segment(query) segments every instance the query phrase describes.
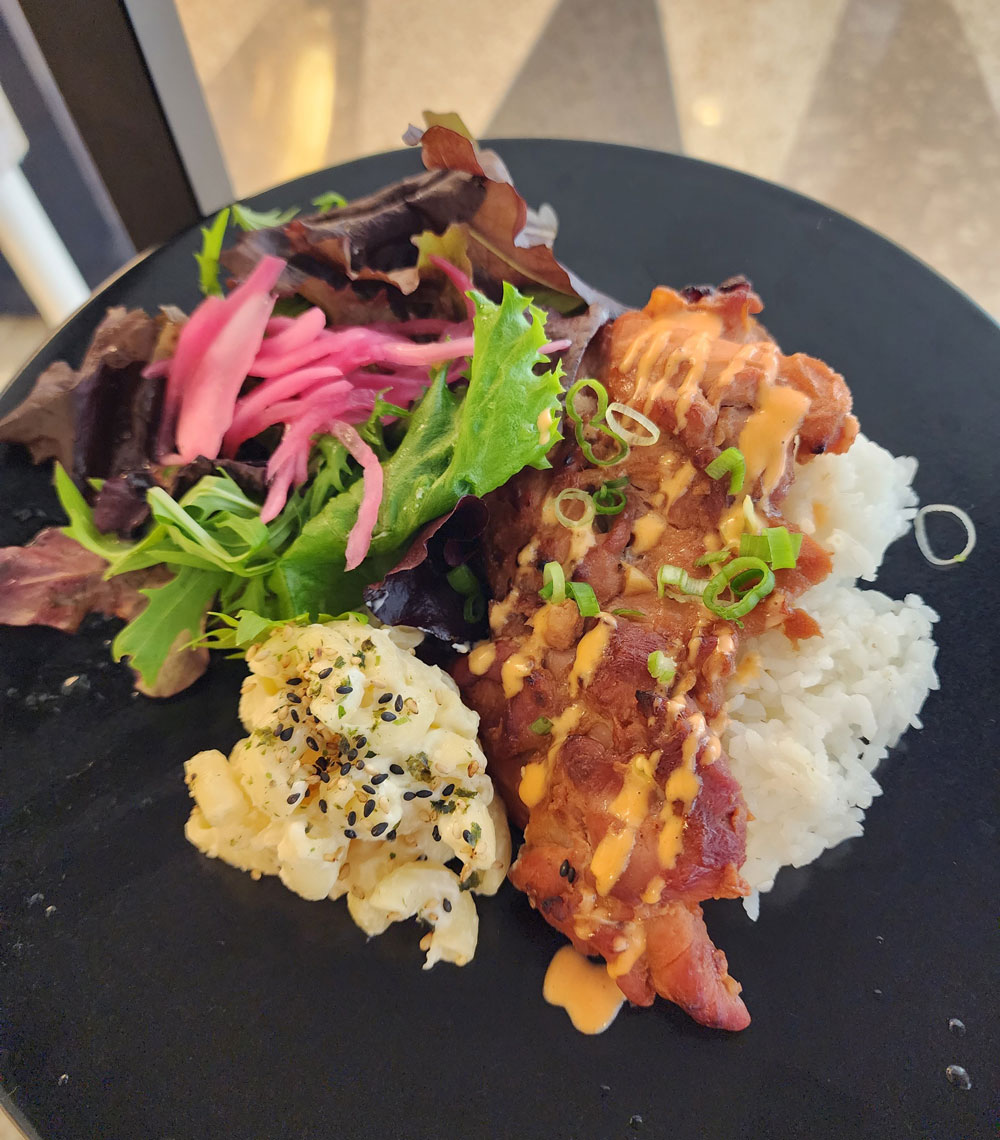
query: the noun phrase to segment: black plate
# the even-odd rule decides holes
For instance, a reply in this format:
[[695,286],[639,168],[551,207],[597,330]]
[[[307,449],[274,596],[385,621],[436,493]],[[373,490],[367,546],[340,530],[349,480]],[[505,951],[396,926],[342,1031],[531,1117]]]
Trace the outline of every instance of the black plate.
[[[909,735],[879,773],[886,791],[869,812],[866,838],[844,844],[805,871],[784,871],[753,926],[736,902],[711,906],[708,925],[742,983],[754,1023],[738,1036],[703,1029],[663,1002],[648,1011],[626,1010],[604,1036],[583,1038],[539,994],[545,967],[560,940],[510,887],[481,904],[480,948],[472,966],[423,972],[412,923],[367,943],[340,905],[320,905],[201,857],[182,837],[188,805],[180,763],[198,749],[234,743],[239,663],[219,662],[192,691],[163,704],[130,697],[128,676],[104,660],[111,624],[98,622],[74,639],[49,630],[0,630],[0,693],[6,692],[0,792],[2,1080],[11,1102],[45,1138],[425,1138],[803,1137],[904,1136],[963,1138],[988,1134],[995,1119],[998,1042],[996,785],[997,487],[996,439],[1000,413],[1000,329],[971,302],[898,248],[819,204],[728,170],[664,154],[592,144],[516,141],[501,147],[528,201],[552,201],[560,214],[559,254],[588,281],[639,305],[655,283],[717,282],[739,271],[751,276],[767,304],[765,321],[783,346],[823,357],[848,376],[865,432],[898,453],[919,455],[921,499],[964,505],[980,524],[980,543],[970,563],[949,573],[930,568],[908,537],[890,552],[880,586],[896,596],[918,591],[938,610],[940,692],[926,702],[923,733]],[[193,230],[129,269],[52,338],[2,401],[9,408],[52,359],[77,360],[107,304],[196,303]],[[261,195],[258,205],[301,203],[329,188],[354,197],[415,169],[418,156],[404,152],[362,160]],[[0,542],[24,542],[39,525],[23,508],[54,511],[46,475],[7,455]],[[974,1081],[970,1092],[949,1085],[944,1069],[964,1064]],[[61,695],[60,682],[74,674],[87,679]],[[951,1017],[966,1022],[965,1037],[948,1032]]]

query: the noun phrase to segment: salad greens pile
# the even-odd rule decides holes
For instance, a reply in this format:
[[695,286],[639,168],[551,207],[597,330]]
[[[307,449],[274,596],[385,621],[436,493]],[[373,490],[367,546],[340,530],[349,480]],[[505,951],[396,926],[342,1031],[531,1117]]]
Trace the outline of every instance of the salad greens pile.
[[[199,640],[209,606],[232,622],[248,612],[261,622],[338,613],[361,605],[363,588],[378,580],[400,560],[414,534],[424,525],[450,511],[464,495],[484,496],[526,466],[549,467],[546,455],[559,438],[563,371],[541,352],[547,341],[544,311],[507,282],[499,304],[474,291],[473,354],[466,378],[449,387],[443,367],[410,412],[381,403],[360,432],[376,453],[384,471],[383,497],[368,556],[353,572],[345,570],[346,539],[357,515],[364,487],[359,467],[335,438],[322,436],[313,449],[309,481],[296,491],[276,519],[264,525],[259,506],[223,471],[205,476],[177,501],[160,486],[146,492],[153,523],[144,536],[133,543],[99,531],[86,499],[63,468],[56,468],[56,490],[70,521],[65,533],[109,563],[107,577],[162,564],[174,573],[169,583],[145,590],[149,605],[114,638],[114,659],[127,658],[149,686],[172,650]],[[388,414],[397,420],[386,428],[382,421]]]

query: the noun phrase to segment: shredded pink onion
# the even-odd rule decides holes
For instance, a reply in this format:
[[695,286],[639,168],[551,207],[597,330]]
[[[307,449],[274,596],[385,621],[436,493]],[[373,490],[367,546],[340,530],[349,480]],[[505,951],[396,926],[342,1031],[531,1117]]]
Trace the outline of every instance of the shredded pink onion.
[[[292,320],[291,324],[265,339],[260,350],[261,356],[280,355],[313,341],[317,334],[325,328],[326,319],[325,314],[321,309],[314,307]],[[267,324],[271,326],[274,318]]]
[[[313,307],[295,318],[273,316],[274,288],[286,264],[282,259],[267,257],[226,297],[209,297],[198,306],[180,332],[174,358],[148,366],[145,375],[167,377],[158,454],[177,462],[235,454],[242,443],[275,424],[284,424],[284,433],[267,466],[269,489],[260,518],[267,523],[279,515],[293,486],[306,481],[313,437],[332,432],[362,466],[364,485],[360,511],[347,543],[347,569],[354,569],[367,555],[382,496],[382,472],[375,454],[352,426],[369,419],[379,392],[390,402],[407,407],[429,387],[431,368],[446,363],[448,383],[464,374],[473,348],[473,303],[466,297],[467,320],[418,319],[360,327],[326,328],[323,310]],[[464,295],[473,286],[466,274],[437,256],[431,260]],[[261,380],[247,395],[239,395],[248,377]]]
[[471,322],[475,313],[475,304],[467,294],[474,286],[468,275],[451,263],[436,255],[431,255],[430,260],[433,265],[446,275],[463,297],[466,307],[468,318]]
[[353,570],[363,561],[369,549],[383,494],[383,470],[374,452],[353,427],[345,423],[334,423],[331,427],[332,433],[361,465],[363,473],[363,494],[356,521],[349,534],[346,549],[346,570]]

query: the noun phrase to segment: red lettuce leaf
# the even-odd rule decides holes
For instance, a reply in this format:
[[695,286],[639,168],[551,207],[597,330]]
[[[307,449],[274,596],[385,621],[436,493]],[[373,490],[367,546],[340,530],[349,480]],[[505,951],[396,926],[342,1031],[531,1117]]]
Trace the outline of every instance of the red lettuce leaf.
[[365,602],[376,616],[384,623],[410,625],[449,645],[478,640],[485,636],[485,621],[468,623],[464,615],[465,600],[447,581],[446,574],[456,566],[466,563],[478,547],[481,536],[489,521],[489,512],[484,502],[473,496],[463,496],[451,511],[429,524],[415,537],[403,559],[378,583],[368,587],[364,593]]

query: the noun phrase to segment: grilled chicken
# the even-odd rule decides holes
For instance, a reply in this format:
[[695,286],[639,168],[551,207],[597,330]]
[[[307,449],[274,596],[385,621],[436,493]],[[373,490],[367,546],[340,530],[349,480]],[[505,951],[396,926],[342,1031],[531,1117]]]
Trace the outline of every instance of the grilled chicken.
[[[539,911],[583,953],[601,956],[628,1000],[648,1006],[659,993],[705,1025],[740,1030],[750,1019],[724,955],[710,940],[699,903],[708,898],[735,898],[749,892],[739,872],[745,853],[746,807],[719,741],[724,724],[723,694],[741,639],[778,626],[793,640],[820,633],[813,620],[793,606],[797,595],[830,572],[829,556],[805,535],[795,569],[777,570],[775,589],[739,622],[723,620],[696,597],[656,591],[657,569],[667,563],[707,580],[718,568],[695,563],[707,550],[737,549],[742,531],[786,524],[779,510],[797,464],[822,451],[846,451],[857,430],[843,378],[813,358],[783,355],[754,316],[762,306],[745,281],[712,290],[655,290],[645,309],[624,314],[602,331],[588,366],[614,400],[642,413],[660,429],[655,444],[633,447],[626,460],[608,468],[593,464],[571,437],[558,444],[550,471],[527,470],[490,498],[492,520],[485,555],[491,590],[491,637],[455,667],[465,700],[480,713],[484,748],[513,820],[524,828],[524,842],[509,877]],[[555,500],[567,487],[595,492],[608,478],[628,478],[625,508],[585,526],[566,527],[556,517]],[[601,613],[585,619],[572,599],[557,605],[540,599],[543,566],[558,561],[567,580],[590,584]],[[743,492],[730,496],[728,478],[710,479],[704,468],[727,447],[738,447],[747,461]],[[663,684],[651,676],[648,656],[658,649],[674,661],[677,673]],[[615,445],[590,430],[591,456]]]

